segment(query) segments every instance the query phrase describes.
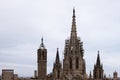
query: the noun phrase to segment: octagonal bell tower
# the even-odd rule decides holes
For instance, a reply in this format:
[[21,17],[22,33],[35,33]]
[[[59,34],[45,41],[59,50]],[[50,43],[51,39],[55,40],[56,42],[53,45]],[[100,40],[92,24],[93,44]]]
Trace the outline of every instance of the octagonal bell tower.
[[41,43],[39,49],[37,51],[37,57],[38,71],[38,80],[46,80],[47,70],[47,50],[44,45],[43,41],[43,37],[41,40]]

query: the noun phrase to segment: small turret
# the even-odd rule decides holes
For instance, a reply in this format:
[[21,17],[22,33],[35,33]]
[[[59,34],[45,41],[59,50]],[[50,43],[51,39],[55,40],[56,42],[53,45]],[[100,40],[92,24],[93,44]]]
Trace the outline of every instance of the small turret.
[[60,61],[58,47],[57,50],[56,57],[53,69],[53,76],[55,79],[56,80],[61,80],[62,76],[62,67]]
[[118,76],[117,78],[118,73],[115,71],[113,74],[113,80],[118,80]]
[[103,63],[102,65],[100,61],[99,50],[98,53],[96,63],[94,66],[93,74],[93,78],[96,79],[103,79],[103,70],[104,72],[103,67]]

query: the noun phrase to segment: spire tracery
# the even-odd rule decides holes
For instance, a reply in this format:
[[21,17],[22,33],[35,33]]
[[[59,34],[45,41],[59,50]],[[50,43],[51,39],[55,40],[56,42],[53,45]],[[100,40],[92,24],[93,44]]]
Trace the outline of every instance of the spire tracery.
[[75,9],[73,9],[73,13],[72,20],[72,25],[71,34],[71,38],[76,38],[77,37],[76,26],[76,21],[75,17],[76,19],[75,13]]

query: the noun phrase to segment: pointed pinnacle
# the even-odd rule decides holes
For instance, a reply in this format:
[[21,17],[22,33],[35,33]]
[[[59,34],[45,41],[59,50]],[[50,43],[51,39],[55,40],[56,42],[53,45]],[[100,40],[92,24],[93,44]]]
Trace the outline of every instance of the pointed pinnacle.
[[99,52],[98,50],[97,60],[96,65],[100,65],[100,59]]
[[73,17],[75,17],[75,8],[73,8]]
[[56,63],[59,63],[60,62],[59,55],[59,51],[57,47],[56,59]]

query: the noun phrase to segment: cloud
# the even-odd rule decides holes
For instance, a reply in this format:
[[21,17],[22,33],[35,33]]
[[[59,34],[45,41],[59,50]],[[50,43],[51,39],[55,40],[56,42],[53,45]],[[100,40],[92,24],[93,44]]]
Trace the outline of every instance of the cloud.
[[[0,43],[0,59],[1,69],[5,67],[4,66],[1,65],[5,65],[8,66],[5,68],[14,68],[16,72],[22,76],[32,76],[33,74],[34,69],[37,69],[37,58],[36,53],[37,55],[37,49],[39,48],[40,42],[41,37],[43,36],[45,45],[48,50],[48,74],[52,71],[53,64],[55,59],[56,52],[56,48],[60,48],[59,49],[61,60],[63,55],[65,41],[70,35],[72,20],[72,12],[73,6],[75,6],[76,12],[76,16],[77,32],[78,36],[80,36],[82,41],[84,42],[83,46],[85,50],[85,58],[87,67],[87,73],[89,73],[89,71],[93,69],[93,66],[96,60],[97,52],[97,50],[100,50],[101,54],[100,52],[101,59],[104,65],[105,71],[107,74],[112,73],[116,68],[119,72],[119,70],[118,66],[120,65],[118,61],[119,61],[119,56],[118,58],[120,47],[119,49],[120,41],[120,35],[119,37],[120,31],[119,32],[120,28],[119,29],[120,23],[120,10],[119,12],[120,5],[119,7],[120,1],[118,0],[102,0],[98,1],[94,0],[81,0],[77,1],[63,0],[46,0],[42,1],[38,0],[33,1],[33,0],[1,0],[0,3],[0,38],[1,36]],[[12,66],[12,64],[16,64],[16,67]],[[116,58],[112,58],[113,55]],[[111,66],[113,63],[115,66]],[[26,66],[21,66],[24,65]]]
[[[0,70],[1,73],[2,69],[14,69],[14,73],[17,74],[18,74],[19,71],[19,77],[24,77],[22,76],[30,75],[28,77],[32,76],[34,75],[30,74],[34,72],[34,66],[32,65],[24,64],[10,63],[5,62],[7,63],[3,62],[4,63],[0,63],[0,66],[3,68],[0,68],[1,72]],[[27,71],[27,72],[26,73],[26,71]]]

